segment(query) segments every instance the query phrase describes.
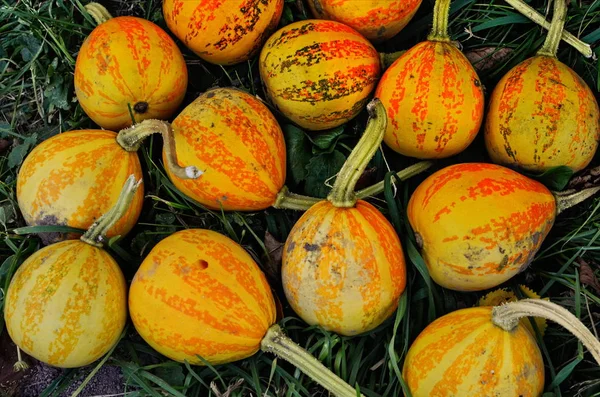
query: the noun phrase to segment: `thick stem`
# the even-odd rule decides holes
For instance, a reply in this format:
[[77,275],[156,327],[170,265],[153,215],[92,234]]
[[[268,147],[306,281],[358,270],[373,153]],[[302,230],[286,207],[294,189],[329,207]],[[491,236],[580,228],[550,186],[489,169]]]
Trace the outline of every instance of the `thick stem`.
[[275,324],[269,328],[261,343],[261,350],[267,352],[272,353],[293,365],[337,397],[356,397],[357,393],[355,389],[350,386],[309,353],[294,342],[284,334],[279,325]]
[[572,191],[562,192],[552,192],[555,198],[556,202],[556,211],[558,215],[565,210],[575,206],[592,197],[600,191],[600,187],[593,187],[578,192],[572,193]]
[[159,132],[163,138],[165,155],[167,162],[166,166],[168,167],[172,174],[181,179],[196,179],[204,173],[194,166],[181,167],[178,163],[175,144],[172,127],[168,122],[154,119],[148,119],[120,131],[117,137],[117,141],[120,146],[127,151],[137,151],[146,137]]
[[450,37],[448,33],[448,27],[450,6],[451,0],[436,0],[434,8],[433,21],[433,27],[431,32],[428,37],[428,41],[441,41],[448,42],[450,41]]
[[82,241],[88,244],[101,248],[106,237],[107,231],[126,213],[135,194],[142,181],[142,179],[135,181],[135,177],[132,173],[127,179],[115,205],[104,214],[85,232],[81,238]]
[[303,211],[307,210],[315,204],[323,200],[307,196],[297,194],[289,192],[288,186],[284,186],[277,195],[275,203],[271,206],[278,209],[284,209],[299,210]]
[[586,348],[590,351],[596,361],[600,366],[600,343],[596,337],[591,333],[579,319],[563,307],[549,301],[537,299],[525,299],[520,301],[507,303],[493,308],[492,315],[492,322],[497,326],[507,331],[511,331],[517,327],[521,318],[528,317],[540,317],[557,323],[565,328],[581,341]]
[[379,99],[375,98],[366,106],[370,116],[365,131],[363,135],[347,159],[339,173],[332,189],[327,199],[336,207],[353,207],[357,201],[357,197],[354,191],[356,184],[381,144],[387,125],[387,117],[385,109]]
[[104,6],[98,3],[94,2],[90,2],[84,7],[90,15],[96,21],[97,25],[99,25],[107,21],[113,17]]
[[[522,0],[504,0],[509,4],[526,17],[546,29],[550,29],[551,25],[542,14],[539,13]],[[594,53],[590,45],[580,40],[572,34],[563,30],[561,38],[567,43],[573,47],[587,58],[594,58]]]
[[563,32],[567,14],[567,5],[565,0],[554,0],[554,10],[551,25],[545,41],[541,49],[536,53],[539,55],[555,57],[556,56]]
[[[406,168],[396,173],[395,176],[402,181],[406,180],[416,175],[421,173],[430,168],[434,163],[430,161],[422,161]],[[377,195],[383,192],[385,183],[385,181],[381,181],[377,183],[368,187],[357,192],[356,193],[357,198],[360,199]]]

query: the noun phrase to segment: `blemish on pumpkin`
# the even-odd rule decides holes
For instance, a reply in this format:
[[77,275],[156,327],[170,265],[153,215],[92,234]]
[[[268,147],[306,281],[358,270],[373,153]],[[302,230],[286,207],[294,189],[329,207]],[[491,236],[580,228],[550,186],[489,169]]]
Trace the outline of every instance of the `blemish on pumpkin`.
[[[60,221],[56,215],[44,215],[44,213],[41,213],[39,218],[33,221],[31,225],[38,226],[67,226],[64,220]],[[45,232],[43,233],[38,233],[38,236],[42,241],[44,245],[49,245],[66,239],[65,233],[57,232]]]
[[505,255],[502,260],[498,266],[497,271],[500,272],[508,265],[509,259],[508,255]]
[[146,102],[141,101],[143,102],[137,102],[134,106],[134,111],[139,114],[143,114],[147,112],[149,107],[149,104]]
[[296,245],[295,241],[291,241],[287,248],[287,253],[289,253],[293,251]]
[[208,262],[205,260],[200,260],[199,262],[199,266],[201,270],[204,270],[208,268]]
[[303,247],[306,251],[311,252],[320,250],[320,249],[319,245],[315,244],[305,243]]

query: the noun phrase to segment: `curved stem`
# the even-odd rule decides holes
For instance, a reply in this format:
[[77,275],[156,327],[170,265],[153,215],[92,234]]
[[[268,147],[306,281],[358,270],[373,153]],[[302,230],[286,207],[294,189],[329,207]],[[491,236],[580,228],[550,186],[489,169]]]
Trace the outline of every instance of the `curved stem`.
[[596,337],[591,333],[579,319],[563,307],[549,301],[536,299],[526,299],[516,302],[512,302],[492,308],[492,322],[497,326],[507,331],[511,331],[516,328],[521,318],[528,317],[540,317],[557,323],[565,328],[581,341],[585,347],[589,350],[598,364],[600,365],[600,343]]
[[[526,17],[546,29],[550,29],[551,25],[550,23],[546,21],[545,17],[522,0],[504,0],[509,4]],[[567,43],[573,47],[587,58],[594,58],[595,54],[592,50],[590,45],[580,40],[572,34],[564,30],[563,30],[561,38]]]
[[96,21],[97,25],[99,25],[107,21],[113,17],[104,6],[95,2],[91,2],[84,6],[86,10],[92,17]]
[[562,32],[563,32],[567,14],[567,5],[565,0],[554,0],[554,8],[552,22],[547,37],[541,49],[536,54],[541,55],[555,57],[561,40]]
[[284,186],[277,195],[275,202],[272,206],[277,209],[286,209],[299,210],[303,211],[307,210],[315,204],[323,200],[321,199],[297,194],[289,192],[288,186]]
[[555,198],[556,202],[556,211],[558,215],[565,210],[570,208],[594,196],[598,192],[600,191],[600,187],[593,187],[574,193],[572,191],[562,192],[552,192]]
[[428,37],[428,41],[450,41],[450,37],[448,33],[448,27],[450,6],[451,0],[436,0],[434,8],[433,21],[433,27],[431,32]]
[[365,131],[363,135],[343,165],[337,177],[333,187],[327,199],[336,207],[353,207],[357,201],[357,197],[354,191],[356,184],[370,161],[375,154],[381,144],[387,125],[387,117],[385,109],[379,99],[375,98],[366,106],[370,116]]
[[114,226],[114,225],[127,211],[136,191],[142,182],[142,178],[137,183],[133,174],[128,177],[115,205],[107,212],[103,215],[85,232],[81,238],[82,241],[88,244],[101,248],[103,240],[105,240],[107,231]]
[[[402,181],[406,180],[416,175],[421,173],[430,168],[434,163],[430,161],[422,161],[406,168],[396,173],[395,176]],[[377,183],[355,193],[358,199],[364,199],[364,198],[377,195],[383,192],[385,183],[385,181],[381,181]]]
[[154,119],[148,119],[122,130],[117,134],[117,142],[125,151],[137,151],[146,137],[159,132],[163,138],[165,155],[167,162],[167,166],[173,175],[181,179],[195,179],[199,177],[204,173],[194,166],[181,167],[178,163],[176,152],[175,142],[171,125],[167,122]]
[[17,372],[27,369],[30,366],[23,360],[22,359],[20,347],[16,346],[17,350],[17,361],[13,366],[14,371]]
[[399,58],[405,53],[406,53],[406,50],[402,50],[400,51],[389,53],[379,53],[381,67],[384,70],[388,68]]
[[357,391],[345,382],[304,349],[299,346],[283,333],[279,325],[275,324],[268,329],[266,334],[261,343],[261,350],[267,352],[272,353],[293,365],[311,378],[337,397],[357,397]]

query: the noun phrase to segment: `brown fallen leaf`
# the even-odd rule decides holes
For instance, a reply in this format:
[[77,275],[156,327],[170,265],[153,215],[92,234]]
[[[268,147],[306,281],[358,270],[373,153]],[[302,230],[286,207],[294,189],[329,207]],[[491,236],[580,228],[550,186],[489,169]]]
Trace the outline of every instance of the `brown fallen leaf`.
[[587,285],[591,287],[598,293],[600,293],[600,283],[593,270],[590,265],[586,261],[579,257],[578,262],[580,266],[580,279],[581,283]]
[[583,171],[580,175],[574,177],[569,183],[568,187],[579,190],[592,187],[599,186],[600,184],[600,166],[588,169]]
[[7,139],[0,139],[0,154],[4,153],[12,144],[12,141]]
[[268,256],[265,262],[265,272],[269,278],[273,281],[279,280],[282,259],[284,243],[279,241],[270,233],[267,230],[265,233],[264,242],[265,246]]
[[483,47],[468,51],[464,54],[478,72],[484,72],[495,68],[509,57],[513,51],[513,49],[504,47],[505,48],[489,47]]

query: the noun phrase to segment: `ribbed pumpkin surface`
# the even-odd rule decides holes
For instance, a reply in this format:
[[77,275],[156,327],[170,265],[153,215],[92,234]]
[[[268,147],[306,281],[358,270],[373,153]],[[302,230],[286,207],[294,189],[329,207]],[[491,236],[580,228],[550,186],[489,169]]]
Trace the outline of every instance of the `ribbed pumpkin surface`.
[[399,297],[404,290],[406,281],[405,264],[401,244],[392,226],[376,208],[364,201],[359,201],[354,208],[336,208],[326,200],[314,205],[301,217],[292,230],[284,246],[282,269],[282,277],[285,294],[294,311],[310,325],[318,324],[324,328],[345,335],[355,335],[375,328],[391,315],[397,307]]
[[527,170],[541,172],[553,167],[564,165],[578,171],[586,167],[594,157],[600,137],[600,113],[596,99],[588,86],[575,72],[555,58],[547,56],[536,56],[525,61],[515,67],[504,76],[493,91],[486,122],[485,135],[487,149],[493,161],[498,163],[517,166]]
[[380,66],[379,55],[370,42],[352,28],[338,22],[318,20],[307,20],[290,24],[273,34],[265,44],[261,52],[259,62],[261,76],[268,95],[277,108],[288,118],[302,127],[312,130],[321,130],[336,127],[355,117],[363,108],[380,75]]
[[286,152],[283,134],[275,118],[264,104],[253,96],[239,90],[228,88],[218,88],[204,93],[182,111],[172,124],[176,145],[179,165],[194,165],[205,172],[200,178],[183,180],[176,177],[167,170],[169,177],[178,189],[188,196],[213,209],[248,211],[262,210],[271,206],[285,182],[286,170]]
[[494,325],[491,320],[491,307],[461,309],[438,319],[425,328],[413,343],[407,354],[404,365],[403,375],[413,397],[450,396],[486,397],[491,396],[522,396],[539,397],[544,390],[544,363],[539,349],[534,339],[524,327],[519,325],[514,331],[508,332]]
[[167,33],[150,21],[134,17],[116,17],[96,27],[84,42],[79,51],[75,67],[75,88],[78,100],[85,112],[92,120],[105,129],[116,130],[132,125],[129,106],[137,122],[147,119],[166,119],[172,115],[183,100],[187,87],[187,68],[182,55],[177,46]]
[[126,298],[126,285],[122,272],[112,257],[103,250],[79,241],[64,241],[44,248],[31,255],[16,272],[7,291],[4,315],[8,332],[14,342],[25,352],[39,360],[54,366],[69,368],[87,365],[104,355],[117,341],[124,327],[127,315]]
[[[129,175],[134,174],[137,180],[142,178],[141,166],[137,154],[123,150],[116,141],[116,133],[102,130],[78,130],[59,134],[44,141],[34,148],[22,164],[17,177],[17,196],[19,207],[28,225],[63,225],[87,230],[97,219],[114,205]],[[107,233],[108,237],[127,234],[136,223],[141,211],[144,195],[143,188],[139,188],[128,210],[124,215]],[[58,234],[48,234],[43,236],[47,243],[56,241],[64,237]]]
[[204,60],[217,64],[228,65],[245,61],[256,53],[272,31],[277,27],[283,10],[283,0],[163,0],[163,12],[165,20],[170,30],[189,48]]
[[394,36],[404,28],[412,18],[418,9],[422,0],[340,0],[307,0],[314,18],[334,20],[345,24],[356,30],[368,39],[376,42],[385,40]]
[[138,270],[131,284],[129,299],[129,306],[132,319],[139,334],[157,351],[176,361],[188,360],[191,364],[202,365],[199,355],[213,365],[239,360],[250,356],[257,351],[267,330],[275,321],[276,311],[272,293],[264,275],[248,253],[234,241],[216,232],[199,229],[188,229],[176,233],[164,239],[153,248]]
[[388,125],[384,139],[385,143],[395,151],[407,156],[424,159],[443,158],[454,155],[464,150],[474,139],[479,130],[483,120],[484,100],[483,88],[475,71],[467,59],[452,43],[431,41],[426,41],[416,45],[405,53],[386,70],[377,88],[375,96],[381,100],[388,114]]
[[553,224],[556,212],[555,198],[544,185],[506,168],[491,164],[469,163],[449,166],[428,177],[415,191],[410,199],[407,211],[410,223],[422,245],[422,253],[432,278],[439,284],[447,288],[464,291],[482,290],[494,287],[509,279],[528,266]]

